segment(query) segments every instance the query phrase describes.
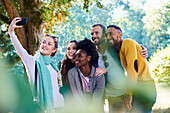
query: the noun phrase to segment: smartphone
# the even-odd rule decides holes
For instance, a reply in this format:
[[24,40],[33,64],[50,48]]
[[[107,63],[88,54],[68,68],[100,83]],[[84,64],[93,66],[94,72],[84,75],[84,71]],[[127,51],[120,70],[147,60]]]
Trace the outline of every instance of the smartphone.
[[25,17],[20,20],[22,21],[17,22],[16,25],[18,26],[23,25],[27,23],[27,19],[29,18]]

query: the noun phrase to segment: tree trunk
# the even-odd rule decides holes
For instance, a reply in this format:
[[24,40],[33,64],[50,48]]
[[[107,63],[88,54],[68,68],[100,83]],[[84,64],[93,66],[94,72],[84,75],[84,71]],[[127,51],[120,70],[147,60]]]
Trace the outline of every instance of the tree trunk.
[[11,0],[1,0],[11,20],[16,17],[28,17],[27,24],[25,25],[21,28],[15,30],[17,36],[22,45],[27,51],[29,54],[34,55],[36,50],[37,50],[40,43],[40,40],[43,36],[43,27],[42,16],[39,10],[43,9],[42,8],[42,4],[40,0],[19,0],[20,9],[19,14],[17,9],[13,3],[13,1]]
[[[10,0],[1,0],[4,5],[5,8],[8,13],[8,14],[11,19],[11,20],[16,17],[19,17],[19,14],[14,5],[12,1]],[[26,39],[24,31],[24,28],[19,28],[21,29],[16,29],[15,31],[17,36],[23,47],[27,50],[28,50]]]
[[38,48],[40,43],[40,40],[43,36],[43,20],[41,12],[40,14],[43,5],[41,1],[42,0],[24,0],[23,4],[24,8],[23,7],[24,11],[24,16],[28,17],[27,30],[26,28],[27,32],[26,36],[28,40],[28,43],[29,53],[33,55]]

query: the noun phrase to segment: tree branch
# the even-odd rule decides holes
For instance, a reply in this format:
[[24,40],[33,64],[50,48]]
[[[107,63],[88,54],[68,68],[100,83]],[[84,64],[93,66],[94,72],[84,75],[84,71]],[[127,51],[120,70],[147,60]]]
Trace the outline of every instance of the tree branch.
[[5,9],[8,13],[8,15],[9,15],[11,20],[14,19],[14,18],[19,16],[19,14],[17,10],[11,0],[1,0],[1,1],[3,4],[5,8]]
[[1,14],[0,15],[0,20],[1,20],[7,24],[11,24],[9,23],[11,22],[9,18]]

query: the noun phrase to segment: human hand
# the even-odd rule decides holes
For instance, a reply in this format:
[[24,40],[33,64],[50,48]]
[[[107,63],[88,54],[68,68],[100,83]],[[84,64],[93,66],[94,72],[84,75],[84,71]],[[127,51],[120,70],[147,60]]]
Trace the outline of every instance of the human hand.
[[99,76],[103,75],[101,74],[106,74],[107,72],[105,68],[98,68],[100,67],[96,68],[96,73],[95,71],[94,77]]
[[124,104],[125,108],[129,111],[131,111],[132,107],[132,95],[126,95],[124,100]]
[[9,34],[13,32],[15,28],[21,28],[23,26],[17,26],[16,23],[22,20],[21,19],[20,17],[15,17],[12,21],[9,27],[8,32]]
[[144,46],[140,46],[142,47],[142,51],[141,49],[140,54],[141,54],[143,58],[147,58],[148,57],[148,53],[147,48],[144,47]]

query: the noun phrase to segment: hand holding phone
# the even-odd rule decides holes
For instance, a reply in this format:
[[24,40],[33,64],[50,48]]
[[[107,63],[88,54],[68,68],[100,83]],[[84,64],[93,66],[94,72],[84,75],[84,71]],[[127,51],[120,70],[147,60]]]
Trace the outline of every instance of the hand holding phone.
[[23,25],[27,23],[27,17],[25,17],[20,20],[22,21],[17,22],[16,25],[19,26]]

